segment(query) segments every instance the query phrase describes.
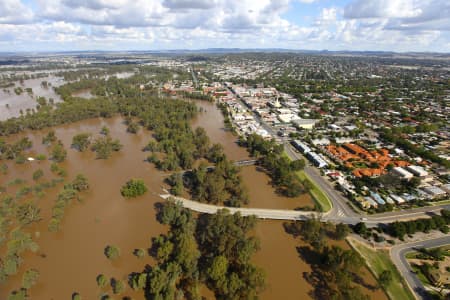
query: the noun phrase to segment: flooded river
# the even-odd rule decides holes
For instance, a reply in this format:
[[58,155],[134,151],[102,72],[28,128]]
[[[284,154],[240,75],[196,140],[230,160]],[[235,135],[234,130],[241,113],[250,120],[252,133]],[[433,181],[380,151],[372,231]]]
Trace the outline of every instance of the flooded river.
[[[20,116],[20,110],[25,114],[28,108],[29,110],[35,109],[38,104],[35,99],[37,97],[45,97],[48,101],[51,97],[55,103],[60,102],[61,98],[55,92],[53,88],[61,85],[63,82],[62,78],[51,75],[47,77],[24,80],[23,85],[18,82],[15,82],[15,86],[5,89],[0,89],[0,120],[4,120],[13,117]],[[24,90],[22,94],[18,95],[14,92],[14,88],[20,87]],[[47,87],[42,87],[41,84],[42,80],[51,83],[51,86]],[[32,95],[28,95],[25,89],[30,87],[34,93]]]
[[[135,248],[149,248],[151,239],[167,229],[156,221],[154,205],[161,200],[157,195],[162,192],[164,177],[150,164],[144,161],[148,154],[141,151],[150,139],[150,133],[141,129],[137,135],[126,133],[126,127],[120,117],[108,119],[93,119],[55,128],[57,137],[61,139],[68,150],[67,160],[62,165],[68,172],[67,180],[72,180],[79,172],[88,178],[91,188],[83,197],[83,203],[73,203],[66,211],[60,233],[51,233],[46,229],[57,192],[62,188],[62,184],[48,192],[41,202],[43,220],[27,230],[32,233],[39,232],[38,243],[41,249],[36,254],[28,252],[24,255],[24,262],[17,275],[10,277],[6,284],[0,285],[0,298],[5,300],[10,290],[20,288],[23,271],[33,267],[40,271],[39,283],[30,289],[31,299],[69,299],[74,292],[80,293],[84,299],[96,299],[105,292],[112,294],[111,289],[99,289],[96,284],[96,276],[100,274],[124,280],[130,272],[143,270],[144,266],[153,262],[151,258],[138,259],[132,253]],[[310,272],[310,266],[300,259],[296,249],[300,242],[284,232],[281,221],[259,221],[255,233],[261,240],[261,249],[253,260],[266,271],[268,287],[261,295],[261,299],[309,299],[308,292],[313,289],[303,278],[303,272]],[[250,206],[292,209],[296,207],[313,204],[308,196],[291,199],[278,196],[269,184],[270,177],[253,167],[245,167],[242,174],[250,195]],[[219,110],[211,103],[197,102],[207,112],[201,113],[193,122],[193,126],[204,126],[211,140],[222,144],[228,157],[235,160],[245,159],[249,154],[235,143],[236,137],[223,129],[223,119]],[[91,132],[96,136],[104,125],[110,127],[111,137],[120,139],[124,149],[107,160],[95,160],[95,154],[89,151],[81,153],[69,148],[73,135],[82,132]],[[49,161],[39,162],[28,162],[20,166],[9,162],[9,175],[0,175],[1,185],[15,178],[23,178],[32,183],[31,174],[39,168],[45,170],[46,177],[51,178]],[[149,189],[147,195],[134,199],[124,199],[120,194],[120,187],[131,178],[143,178]],[[25,133],[34,143],[33,152],[48,154],[48,149],[41,144],[42,138],[49,130]],[[117,245],[121,251],[120,259],[111,263],[102,252],[107,245]],[[128,289],[121,296],[127,295],[137,299],[144,299],[144,295]],[[375,299],[387,299],[380,293]]]

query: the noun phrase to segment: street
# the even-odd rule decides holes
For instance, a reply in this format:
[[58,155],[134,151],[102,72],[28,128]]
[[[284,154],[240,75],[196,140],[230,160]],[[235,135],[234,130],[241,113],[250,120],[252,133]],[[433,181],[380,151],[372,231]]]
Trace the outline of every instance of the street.
[[433,248],[442,246],[450,244],[450,235],[445,237],[422,241],[406,244],[404,244],[392,247],[390,255],[393,262],[396,266],[399,271],[405,279],[411,289],[414,293],[418,299],[422,299],[424,300],[428,299],[426,291],[424,286],[417,276],[413,272],[405,256],[409,252],[413,251],[418,248]]

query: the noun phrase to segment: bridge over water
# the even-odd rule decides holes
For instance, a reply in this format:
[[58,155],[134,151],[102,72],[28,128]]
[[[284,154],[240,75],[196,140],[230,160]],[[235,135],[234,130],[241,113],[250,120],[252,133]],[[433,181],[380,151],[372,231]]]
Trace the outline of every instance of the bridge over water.
[[168,199],[170,198],[181,203],[184,207],[200,213],[214,214],[219,210],[224,208],[228,210],[233,214],[239,212],[243,216],[249,216],[253,215],[260,219],[287,220],[305,220],[309,219],[314,216],[314,217],[321,218],[327,215],[327,213],[323,213],[308,211],[285,210],[281,209],[246,208],[226,207],[202,203],[195,201],[189,200],[181,197],[177,197],[169,194],[164,194],[159,196],[164,199]]

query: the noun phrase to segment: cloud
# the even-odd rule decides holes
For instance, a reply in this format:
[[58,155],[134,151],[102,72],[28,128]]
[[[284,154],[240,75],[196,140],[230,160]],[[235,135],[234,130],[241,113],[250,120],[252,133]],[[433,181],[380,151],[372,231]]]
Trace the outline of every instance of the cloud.
[[173,10],[184,9],[210,9],[214,7],[217,3],[217,1],[211,0],[164,0],[162,5]]
[[415,0],[356,0],[345,7],[344,13],[344,17],[352,19],[371,18],[402,18],[415,17],[421,14],[423,12],[419,6],[419,2]]
[[0,24],[19,24],[30,23],[33,19],[34,16],[32,10],[26,6],[19,0],[2,0],[0,3]]
[[[56,48],[79,49],[132,49],[224,47],[273,47],[306,49],[411,50],[436,49],[449,52],[450,2],[442,0],[353,0],[346,6],[323,7],[318,11],[307,6],[291,5],[296,2],[311,3],[316,0],[32,0],[35,5],[30,6],[23,0],[0,0],[0,49],[14,50],[20,47],[27,49],[31,46],[40,49]],[[302,19],[308,22],[297,24],[284,18],[288,11],[290,16],[297,14],[302,17],[292,19]],[[289,11],[293,9],[305,9],[305,11]]]

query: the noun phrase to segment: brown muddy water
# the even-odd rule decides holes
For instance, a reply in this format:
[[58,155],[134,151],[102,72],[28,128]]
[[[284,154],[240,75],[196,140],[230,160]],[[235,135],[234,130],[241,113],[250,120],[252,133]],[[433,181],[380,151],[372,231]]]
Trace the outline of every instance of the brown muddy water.
[[[63,84],[62,78],[51,75],[50,76],[41,78],[24,80],[22,85],[17,81],[14,86],[6,89],[0,89],[0,120],[4,120],[13,117],[20,116],[21,109],[25,114],[27,109],[35,109],[38,104],[35,99],[38,96],[47,98],[48,99],[53,98],[55,103],[60,102],[61,100],[60,96],[56,94],[53,88]],[[41,81],[46,81],[52,84],[47,89],[41,86]],[[14,92],[14,88],[21,87],[24,91],[22,94],[18,95]],[[33,94],[29,96],[25,89],[28,88],[32,88]]]
[[[31,299],[69,299],[74,291],[80,293],[84,299],[97,299],[104,293],[112,294],[111,288],[99,289],[96,284],[96,276],[100,274],[124,280],[130,272],[143,270],[145,265],[154,263],[151,258],[138,259],[132,253],[135,248],[148,248],[152,237],[165,232],[166,228],[156,221],[154,204],[161,201],[158,195],[162,190],[164,177],[151,164],[144,162],[147,154],[141,151],[150,139],[150,133],[141,129],[136,135],[126,133],[126,127],[120,117],[108,119],[94,119],[54,128],[58,138],[62,140],[68,151],[67,161],[60,165],[68,172],[67,181],[72,180],[79,172],[88,178],[91,190],[82,195],[83,203],[72,203],[66,211],[60,232],[51,234],[47,229],[52,206],[63,183],[49,191],[39,202],[42,212],[42,221],[25,230],[31,233],[40,233],[36,240],[40,247],[39,253],[26,252],[23,256],[24,261],[17,275],[10,277],[6,284],[0,285],[0,299],[6,299],[9,292],[20,287],[23,272],[31,267],[40,270],[39,282],[29,290]],[[310,267],[298,255],[296,248],[300,241],[285,233],[281,221],[259,221],[255,233],[261,240],[261,249],[255,256],[254,261],[265,270],[267,277],[267,288],[261,295],[261,299],[309,299],[308,292],[313,289],[303,278],[303,272],[310,272]],[[250,207],[271,207],[291,209],[303,205],[312,205],[308,196],[291,199],[278,196],[270,185],[268,176],[252,167],[246,167],[242,173],[250,195]],[[248,158],[247,152],[235,143],[236,137],[223,130],[223,118],[219,110],[211,103],[197,102],[206,112],[200,113],[192,125],[205,127],[211,140],[222,144],[228,157],[235,160]],[[115,153],[107,160],[95,160],[95,154],[89,151],[81,153],[69,148],[73,135],[82,132],[90,132],[97,136],[101,128],[106,125],[110,128],[111,136],[119,139],[124,146],[121,152]],[[0,176],[0,186],[16,178],[27,179],[28,185],[32,184],[31,174],[40,167],[48,178],[52,178],[49,161],[39,162],[34,161],[19,165],[9,162],[9,174]],[[131,178],[143,178],[150,191],[144,196],[134,199],[124,199],[120,194],[120,187]],[[23,133],[33,141],[33,152],[48,154],[48,149],[41,144],[41,139],[49,130]],[[104,256],[103,251],[106,245],[117,245],[121,251],[121,257],[112,263]],[[119,297],[130,296],[136,299],[144,299],[143,293],[133,291],[129,288]],[[382,293],[372,299],[386,299]],[[205,290],[204,294],[209,299],[213,296]]]

